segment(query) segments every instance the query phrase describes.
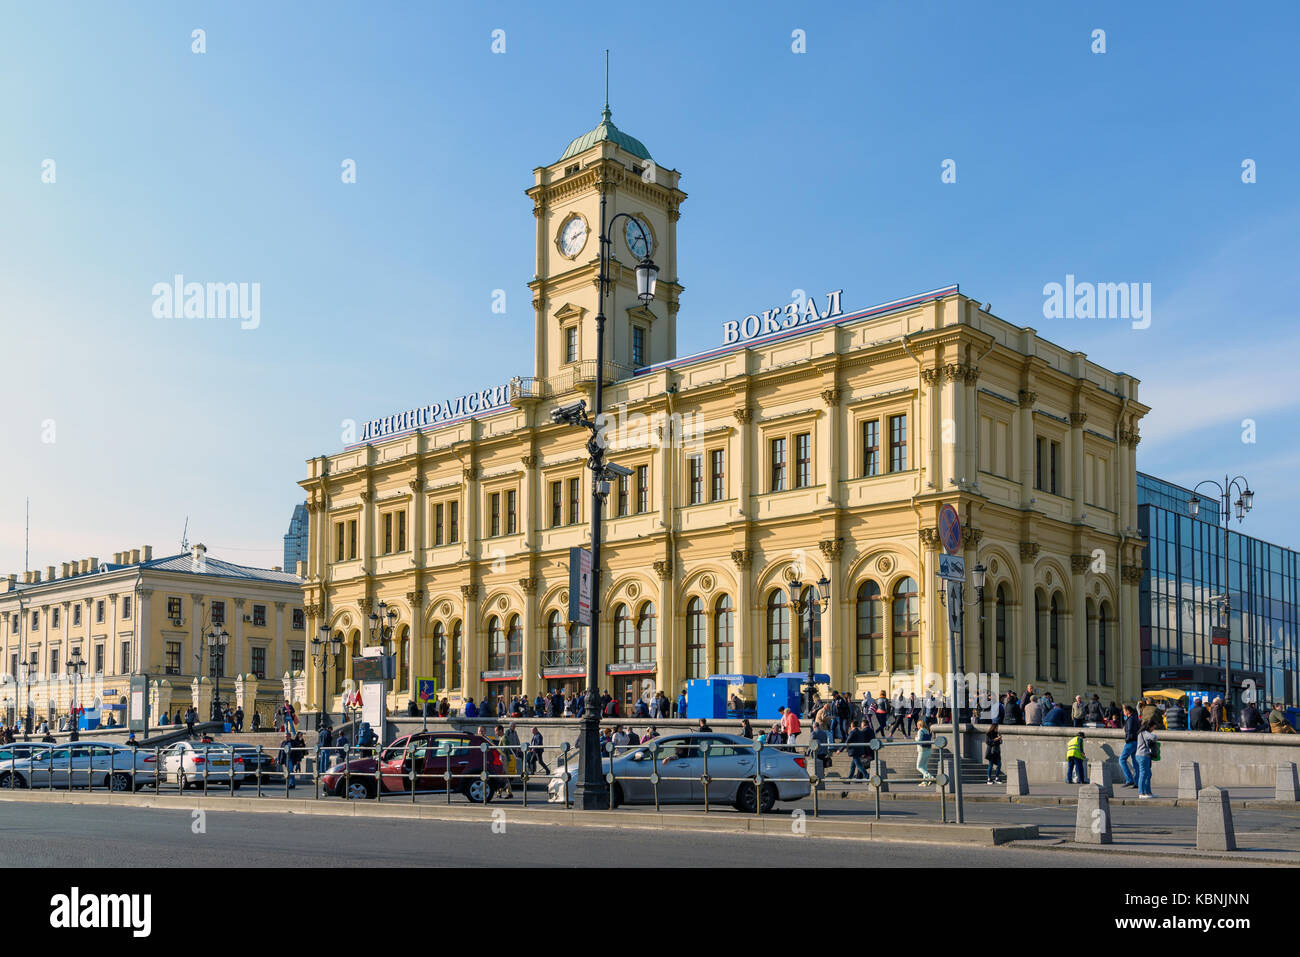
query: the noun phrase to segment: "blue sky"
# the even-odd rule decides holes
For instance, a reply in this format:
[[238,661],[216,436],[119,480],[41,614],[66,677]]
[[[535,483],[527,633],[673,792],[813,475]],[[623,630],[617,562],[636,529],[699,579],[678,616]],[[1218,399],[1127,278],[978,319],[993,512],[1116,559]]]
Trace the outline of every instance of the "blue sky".
[[[350,3],[3,3],[0,12],[0,152],[0,404],[0,573],[23,568],[23,498],[32,498],[32,568],[152,542],[161,553],[174,549],[188,515],[190,536],[229,560],[275,565],[308,457],[341,447],[341,424],[451,397],[532,371],[532,320],[526,285],[534,265],[530,175],[600,119],[604,49],[611,48],[613,119],[682,176],[679,348],[684,355],[721,343],[721,322],[810,293],[843,287],[846,311],[954,282],[1002,316],[1139,379],[1149,406],[1138,467],[1178,482],[1245,472],[1258,494],[1244,531],[1300,547],[1300,523],[1288,498],[1300,453],[1295,430],[1299,239],[1297,9],[1294,5],[982,4],[911,1],[801,6],[787,3],[708,4]],[[1152,283],[1152,323],[1043,318],[1043,286],[1069,274],[1088,281]],[[260,283],[260,326],[241,330],[237,320],[154,318],[152,287],[180,273],[191,280]],[[356,160],[357,183],[341,183],[342,160]],[[507,290],[506,314],[490,311],[494,289]],[[1245,158],[1257,163],[1257,183],[1240,181]],[[957,182],[941,183],[943,160],[956,161]],[[1092,30],[1105,29],[1106,53],[1092,53]],[[191,52],[193,29],[206,31],[206,53]],[[792,31],[805,30],[807,53],[792,53]],[[495,29],[505,30],[506,53],[491,52]],[[55,183],[41,182],[44,160],[55,160]],[[1243,419],[1255,421],[1255,442],[1243,443]]]

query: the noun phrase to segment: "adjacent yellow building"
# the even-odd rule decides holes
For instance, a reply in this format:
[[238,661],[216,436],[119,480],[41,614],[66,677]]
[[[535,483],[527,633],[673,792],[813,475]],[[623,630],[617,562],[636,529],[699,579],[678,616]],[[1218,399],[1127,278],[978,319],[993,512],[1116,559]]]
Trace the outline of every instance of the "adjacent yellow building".
[[[196,545],[188,552],[154,559],[151,545],[115,553],[110,561],[88,558],[20,576],[11,573],[0,585],[0,636],[4,651],[4,673],[0,680],[0,710],[9,724],[26,713],[29,702],[37,720],[66,715],[74,702],[90,711],[102,708],[124,724],[130,675],[150,675],[151,720],[195,705],[206,721],[214,699],[244,708],[250,722],[254,706],[269,724],[277,704],[288,696],[302,707],[306,647],[301,578],[294,574],[233,564],[208,555],[205,546]],[[85,663],[76,681],[71,663],[78,658]],[[214,649],[207,640],[208,634],[223,636]]]
[[[716,673],[828,672],[834,688],[855,693],[914,688],[916,673],[946,670],[947,618],[936,581],[938,511],[950,502],[962,518],[966,565],[988,568],[982,607],[967,587],[964,669],[998,675],[1003,688],[1033,683],[1061,695],[1096,691],[1106,701],[1131,699],[1138,690],[1137,595],[1143,544],[1137,533],[1135,453],[1143,414],[1136,381],[992,315],[953,285],[867,308],[845,309],[854,292],[840,290],[718,318],[720,348],[678,358],[675,333],[681,294],[675,234],[684,196],[677,172],[657,166],[642,143],[616,129],[607,109],[600,124],[535,173],[530,196],[536,220],[534,375],[367,422],[361,444],[310,460],[305,481],[311,536],[304,591],[309,630],[327,627],[346,648],[323,674],[309,655],[308,706],[336,709],[351,680],[351,660],[370,639],[369,617],[382,599],[396,614],[398,673],[389,704],[405,708],[418,676],[434,677],[451,700],[583,685],[586,637],[567,625],[568,548],[589,545],[591,491],[584,432],[550,423],[552,408],[591,396],[597,373],[594,342],[601,191],[614,213],[635,215],[651,238],[648,251],[631,226],[614,235],[604,374],[609,458],[633,471],[609,491],[598,643],[603,685],[626,702],[659,689],[674,697],[688,678]],[[647,305],[637,299],[632,267],[647,251],[661,269],[656,299]],[[827,608],[813,599],[822,578],[830,584]],[[804,583],[800,605],[791,605],[789,581]]]

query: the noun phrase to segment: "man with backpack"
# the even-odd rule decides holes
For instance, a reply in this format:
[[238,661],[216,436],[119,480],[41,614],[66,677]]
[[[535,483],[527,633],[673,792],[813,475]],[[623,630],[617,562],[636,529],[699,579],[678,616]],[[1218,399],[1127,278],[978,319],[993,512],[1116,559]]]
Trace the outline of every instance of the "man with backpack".
[[847,735],[848,723],[851,716],[851,710],[846,696],[842,696],[839,692],[833,692],[831,707],[831,718],[830,727],[832,742],[844,741]]

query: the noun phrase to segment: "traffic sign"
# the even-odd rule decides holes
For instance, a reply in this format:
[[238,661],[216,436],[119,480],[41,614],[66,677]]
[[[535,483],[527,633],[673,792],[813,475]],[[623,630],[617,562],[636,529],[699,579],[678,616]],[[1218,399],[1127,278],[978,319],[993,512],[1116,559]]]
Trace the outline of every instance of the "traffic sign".
[[961,550],[962,532],[960,520],[956,510],[951,504],[945,504],[941,510],[939,517],[938,528],[940,539],[946,552],[951,555],[955,554]]
[[946,581],[947,593],[946,602],[950,632],[954,634],[962,633],[962,583],[958,581]]
[[418,699],[422,701],[436,700],[437,696],[437,683],[435,678],[417,678]]
[[1225,646],[1229,644],[1229,629],[1219,626],[1212,627],[1212,645],[1220,645]]
[[581,547],[571,547],[569,553],[569,569],[570,575],[568,620],[573,623],[590,626],[593,592],[592,583],[592,552]]
[[941,553],[938,557],[938,574],[941,579],[951,581],[964,582],[966,578],[966,572],[963,557]]

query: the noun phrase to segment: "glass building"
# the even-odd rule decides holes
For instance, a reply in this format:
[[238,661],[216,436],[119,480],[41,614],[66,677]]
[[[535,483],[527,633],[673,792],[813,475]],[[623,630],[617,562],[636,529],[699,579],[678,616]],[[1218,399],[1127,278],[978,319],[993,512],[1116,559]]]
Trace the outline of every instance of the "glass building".
[[[1223,594],[1223,530],[1217,493],[1207,487],[1200,496],[1200,512],[1194,519],[1189,513],[1190,490],[1139,472],[1137,478],[1139,529],[1148,542],[1139,594],[1142,677],[1144,690],[1163,688],[1224,693],[1224,646],[1212,644],[1212,628],[1221,624],[1217,596]],[[1300,552],[1229,530],[1227,534],[1230,660],[1234,711],[1240,705],[1243,688],[1258,688],[1256,703],[1282,701],[1288,706],[1297,705],[1297,648],[1300,638]]]
[[293,574],[296,570],[298,561],[308,561],[308,514],[305,502],[296,505],[287,532],[284,536],[284,559],[283,570]]

